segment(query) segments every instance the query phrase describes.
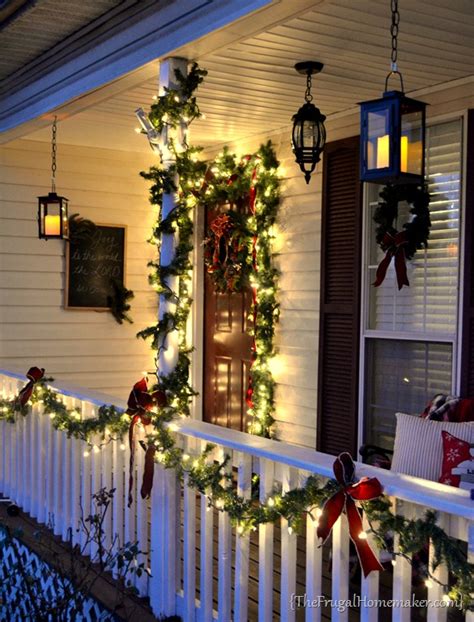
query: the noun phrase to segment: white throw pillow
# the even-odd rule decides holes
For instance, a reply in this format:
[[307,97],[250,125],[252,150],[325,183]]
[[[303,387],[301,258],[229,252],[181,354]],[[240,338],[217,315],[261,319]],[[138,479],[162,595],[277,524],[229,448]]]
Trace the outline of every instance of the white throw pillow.
[[438,481],[441,474],[443,457],[442,431],[446,431],[460,439],[474,444],[474,422],[466,423],[435,421],[402,413],[396,413],[397,422],[393,457],[391,471],[411,475],[433,481]]

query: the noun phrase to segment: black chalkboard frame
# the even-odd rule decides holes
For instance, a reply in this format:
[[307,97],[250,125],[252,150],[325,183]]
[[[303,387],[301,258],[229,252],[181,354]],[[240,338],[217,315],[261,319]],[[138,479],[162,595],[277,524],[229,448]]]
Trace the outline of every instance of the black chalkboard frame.
[[[94,306],[78,306],[69,304],[69,294],[71,285],[70,278],[70,261],[71,243],[68,241],[66,245],[66,264],[65,277],[64,300],[64,306],[65,310],[78,311],[110,312],[110,307]],[[123,284],[125,288],[127,285],[127,272],[126,268],[127,264],[127,225],[104,223],[95,223],[97,227],[105,227],[123,230],[123,247],[122,252],[123,274]]]

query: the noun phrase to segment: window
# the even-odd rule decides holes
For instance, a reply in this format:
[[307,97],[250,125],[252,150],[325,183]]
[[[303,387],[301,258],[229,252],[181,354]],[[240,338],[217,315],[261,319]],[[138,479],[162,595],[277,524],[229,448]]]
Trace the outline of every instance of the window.
[[[363,399],[364,427],[364,441],[390,447],[393,441],[395,422],[394,414],[398,411],[420,414],[430,398],[438,392],[451,393],[455,384],[455,370],[458,306],[462,121],[458,120],[427,127],[426,156],[426,173],[431,200],[430,207],[432,225],[428,248],[424,251],[418,251],[413,260],[407,263],[410,286],[398,291],[393,262],[382,285],[376,289],[372,286],[378,264],[384,255],[375,242],[375,226],[371,217],[377,205],[379,188],[371,183],[366,186],[365,261],[366,266],[365,305],[362,316],[362,346],[365,365]],[[408,219],[408,206],[400,206],[398,228]]]

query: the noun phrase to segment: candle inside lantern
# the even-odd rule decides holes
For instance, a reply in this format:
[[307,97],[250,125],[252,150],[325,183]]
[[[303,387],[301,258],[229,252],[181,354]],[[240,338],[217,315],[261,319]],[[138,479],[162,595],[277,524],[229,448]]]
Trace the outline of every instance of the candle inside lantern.
[[[377,169],[389,167],[390,164],[389,159],[389,151],[390,139],[388,134],[377,138]],[[408,172],[408,136],[401,136],[400,170],[403,172]]]
[[44,231],[46,236],[59,236],[61,231],[60,226],[60,215],[45,215]]

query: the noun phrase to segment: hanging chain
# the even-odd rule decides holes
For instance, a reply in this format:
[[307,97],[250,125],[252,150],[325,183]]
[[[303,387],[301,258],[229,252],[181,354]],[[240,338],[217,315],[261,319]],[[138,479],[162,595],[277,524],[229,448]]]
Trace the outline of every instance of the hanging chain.
[[398,0],[391,0],[391,5],[392,19],[390,31],[391,35],[391,43],[392,47],[391,54],[391,71],[397,71],[397,42],[399,30],[400,16],[398,9]]
[[389,78],[393,75],[397,75],[399,77],[402,94],[404,91],[404,87],[402,75],[398,70],[398,39],[400,19],[400,14],[398,8],[398,0],[390,0],[391,12],[391,25],[390,29],[391,39],[391,58],[390,71],[386,77],[385,86],[385,91],[387,91]]
[[57,148],[56,144],[57,122],[57,118],[55,115],[52,127],[51,155],[52,160],[51,169],[52,176],[51,180],[52,184],[52,192],[56,192],[56,186],[55,181],[57,165],[56,162]]
[[311,93],[312,83],[312,78],[311,73],[308,72],[307,77],[307,82],[305,94],[305,99],[308,103],[312,101],[313,97]]

